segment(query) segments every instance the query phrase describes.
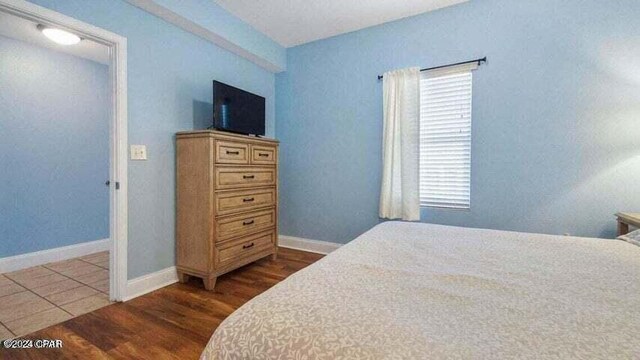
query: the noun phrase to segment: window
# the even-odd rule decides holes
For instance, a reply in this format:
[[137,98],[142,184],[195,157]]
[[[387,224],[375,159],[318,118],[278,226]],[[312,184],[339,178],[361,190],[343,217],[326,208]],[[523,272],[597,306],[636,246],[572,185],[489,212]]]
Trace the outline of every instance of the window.
[[472,71],[478,66],[474,64],[436,70],[423,73],[420,83],[420,202],[422,207],[431,207],[461,209],[470,209],[471,124],[472,120]]

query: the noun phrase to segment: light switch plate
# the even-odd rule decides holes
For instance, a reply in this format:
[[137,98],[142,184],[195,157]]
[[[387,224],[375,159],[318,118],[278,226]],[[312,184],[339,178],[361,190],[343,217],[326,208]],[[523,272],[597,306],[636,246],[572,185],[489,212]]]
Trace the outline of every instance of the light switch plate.
[[130,145],[131,160],[147,160],[147,152],[146,145]]

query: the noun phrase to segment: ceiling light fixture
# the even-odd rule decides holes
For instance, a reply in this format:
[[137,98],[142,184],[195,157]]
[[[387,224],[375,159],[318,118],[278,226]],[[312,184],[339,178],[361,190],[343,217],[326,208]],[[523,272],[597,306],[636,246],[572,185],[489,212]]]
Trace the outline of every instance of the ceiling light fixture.
[[64,45],[74,45],[80,42],[81,38],[74,34],[64,30],[43,25],[39,24],[37,27],[43,34],[45,36],[51,40],[59,44]]

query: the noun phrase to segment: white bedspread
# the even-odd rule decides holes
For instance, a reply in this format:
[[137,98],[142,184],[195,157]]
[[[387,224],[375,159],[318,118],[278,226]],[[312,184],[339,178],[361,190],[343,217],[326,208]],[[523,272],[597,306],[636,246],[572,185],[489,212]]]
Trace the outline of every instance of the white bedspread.
[[316,263],[290,277],[244,305],[225,320],[216,331],[202,355],[203,359],[514,359],[640,359],[640,248],[623,241],[542,235],[397,222],[389,222],[379,225]]

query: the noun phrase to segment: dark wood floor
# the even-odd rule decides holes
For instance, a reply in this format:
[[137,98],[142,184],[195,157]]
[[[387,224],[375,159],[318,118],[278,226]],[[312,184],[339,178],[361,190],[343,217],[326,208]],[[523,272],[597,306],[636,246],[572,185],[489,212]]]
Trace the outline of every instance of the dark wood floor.
[[28,335],[27,339],[62,339],[64,344],[62,349],[0,350],[0,359],[197,359],[217,326],[232,312],[246,302],[297,271],[320,259],[322,255],[281,248],[277,260],[264,259],[225,275],[219,278],[214,292],[205,291],[200,280],[192,279],[188,284],[175,284],[123,303],[115,304]]

